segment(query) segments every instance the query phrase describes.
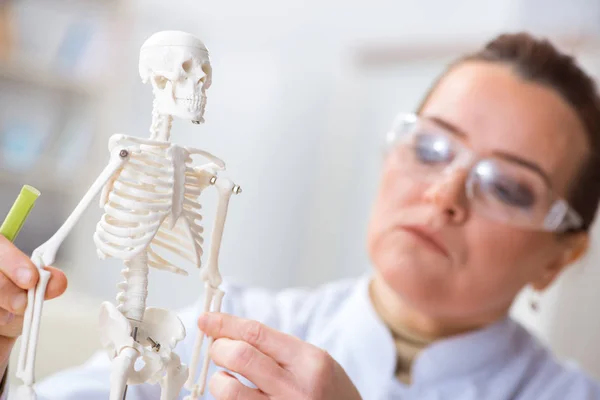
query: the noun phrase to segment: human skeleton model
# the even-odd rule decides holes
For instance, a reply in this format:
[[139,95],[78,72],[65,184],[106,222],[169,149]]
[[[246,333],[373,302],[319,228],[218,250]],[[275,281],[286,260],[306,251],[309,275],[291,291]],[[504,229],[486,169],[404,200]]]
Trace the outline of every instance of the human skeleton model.
[[[219,287],[221,282],[217,261],[230,196],[242,190],[229,179],[217,177],[217,172],[226,168],[223,161],[203,150],[178,146],[170,141],[170,132],[173,115],[198,124],[202,122],[206,100],[205,92],[211,84],[211,68],[207,51],[202,42],[190,34],[172,31],[153,34],[141,47],[139,67],[143,83],[151,82],[155,98],[150,138],[146,139],[116,134],[109,139],[110,161],[60,229],[45,243],[33,252],[32,259],[41,274],[37,287],[29,291],[17,375],[25,384],[16,391],[19,399],[34,399],[34,365],[43,300],[50,274],[42,268],[53,263],[59,247],[97,194],[101,193],[100,203],[104,213],[96,228],[94,240],[100,258],[116,258],[123,261],[125,281],[118,285],[117,306],[107,301],[101,305],[100,318],[101,341],[112,362],[110,400],[123,400],[128,384],[161,383],[161,400],[175,399],[186,381],[186,388],[193,392],[185,399],[194,400],[203,394],[210,359],[205,355],[199,380],[194,382],[204,335],[199,333],[192,358],[190,371],[172,349],[186,336],[184,326],[176,315],[168,310],[146,306],[149,266],[183,275],[188,273],[163,257],[173,256],[185,258],[200,267],[203,248],[201,204],[197,200],[204,189],[212,185],[217,188],[219,199],[211,240],[211,247],[207,265],[202,267],[200,274],[206,288],[204,311],[219,311],[224,293]],[[192,160],[194,154],[209,160],[205,164],[194,166]],[[135,371],[134,364],[140,356],[145,364],[139,371]]]

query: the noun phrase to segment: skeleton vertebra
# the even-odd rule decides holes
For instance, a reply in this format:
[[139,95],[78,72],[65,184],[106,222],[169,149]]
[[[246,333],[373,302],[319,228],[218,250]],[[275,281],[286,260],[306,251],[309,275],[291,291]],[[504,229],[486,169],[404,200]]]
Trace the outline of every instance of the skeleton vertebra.
[[[219,289],[221,281],[217,260],[230,197],[241,190],[228,179],[217,177],[218,172],[225,169],[224,162],[204,150],[182,147],[170,142],[170,132],[173,115],[197,123],[202,123],[206,101],[205,91],[211,84],[211,69],[206,48],[197,38],[182,32],[160,32],[149,38],[141,48],[139,69],[142,81],[151,81],[155,97],[150,139],[114,134],[109,141],[111,161],[58,232],[33,253],[33,260],[40,270],[41,278],[37,288],[30,291],[24,325],[23,340],[17,373],[24,383],[23,392],[34,398],[32,387],[34,379],[33,367],[43,299],[48,277],[42,267],[51,264],[60,245],[95,196],[101,191],[100,203],[105,212],[97,225],[94,239],[99,258],[120,258],[126,266],[122,272],[125,280],[118,285],[117,306],[105,301],[100,311],[101,341],[112,362],[110,400],[121,400],[127,385],[148,382],[161,384],[161,400],[175,399],[187,378],[187,388],[193,391],[189,399],[196,399],[204,390],[209,361],[206,355],[199,382],[193,384],[204,334],[199,335],[192,359],[191,373],[172,350],[185,336],[185,329],[176,315],[168,310],[146,307],[149,267],[186,275],[186,271],[168,259],[174,256],[185,259],[200,269],[203,250],[202,210],[198,199],[204,189],[212,185],[218,190],[219,200],[207,265],[201,268],[201,277],[206,287],[205,310],[219,311],[224,292]],[[199,166],[193,165],[193,155],[203,156],[209,161]],[[137,372],[134,368],[135,362],[142,356],[145,366]]]

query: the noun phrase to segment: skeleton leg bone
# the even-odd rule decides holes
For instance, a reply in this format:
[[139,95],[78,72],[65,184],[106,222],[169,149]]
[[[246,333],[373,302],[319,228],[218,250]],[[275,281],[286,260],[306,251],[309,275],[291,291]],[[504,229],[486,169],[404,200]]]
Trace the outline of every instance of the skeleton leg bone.
[[111,385],[110,395],[109,400],[122,400],[126,387],[128,378],[131,374],[134,368],[134,365],[137,359],[140,355],[138,351],[130,347],[124,347],[121,351],[118,356],[112,360],[110,381]]
[[160,400],[175,400],[177,397],[188,375],[188,370],[187,366],[181,364],[180,359],[175,353],[171,353],[170,360],[167,367],[167,374],[162,379],[160,383],[161,387],[161,396]]

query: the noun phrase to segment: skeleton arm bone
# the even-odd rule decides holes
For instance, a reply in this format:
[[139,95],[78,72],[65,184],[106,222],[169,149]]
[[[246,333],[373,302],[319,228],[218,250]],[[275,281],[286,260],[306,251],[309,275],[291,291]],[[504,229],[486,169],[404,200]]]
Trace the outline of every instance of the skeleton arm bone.
[[[205,289],[204,312],[208,311],[219,312],[221,307],[221,303],[224,293],[219,287],[222,281],[218,266],[218,258],[230,199],[232,194],[237,194],[241,193],[241,189],[230,180],[225,178],[218,178],[213,183],[217,188],[219,196],[219,201],[214,225],[211,238],[211,247],[208,262],[201,272],[201,278],[205,283]],[[196,400],[204,391],[207,377],[209,361],[210,361],[208,354],[204,354],[204,358],[200,376],[195,385],[194,380],[199,362],[200,354],[205,333],[199,332],[193,352],[190,367],[190,371],[185,387],[193,392],[187,399]],[[208,349],[212,343],[212,338],[208,338]]]
[[63,224],[49,240],[35,250],[32,257],[34,262],[38,268],[52,264],[55,260],[55,256],[59,248],[68,235],[82,216],[98,193],[101,191],[104,186],[127,161],[129,156],[129,151],[122,149],[114,149],[111,154],[109,163],[97,178],[89,189]]
[[115,148],[111,151],[111,155],[109,163],[95,181],[65,222],[51,238],[33,252],[32,259],[39,272],[40,278],[35,288],[29,289],[28,294],[28,301],[24,319],[22,340],[16,374],[23,381],[26,386],[31,386],[34,381],[34,369],[36,348],[43,301],[50,273],[42,268],[55,262],[56,253],[63,242],[92,201],[102,188],[114,175],[128,159],[129,155],[127,150]]

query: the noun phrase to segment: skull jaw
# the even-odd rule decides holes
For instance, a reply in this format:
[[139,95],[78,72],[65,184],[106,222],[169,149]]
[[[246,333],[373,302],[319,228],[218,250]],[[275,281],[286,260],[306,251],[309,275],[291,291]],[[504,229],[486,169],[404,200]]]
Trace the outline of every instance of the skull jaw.
[[162,115],[170,115],[185,120],[204,122],[204,115],[206,100],[206,96],[202,94],[197,100],[189,100],[173,98],[173,96],[164,92],[155,93],[157,112]]

